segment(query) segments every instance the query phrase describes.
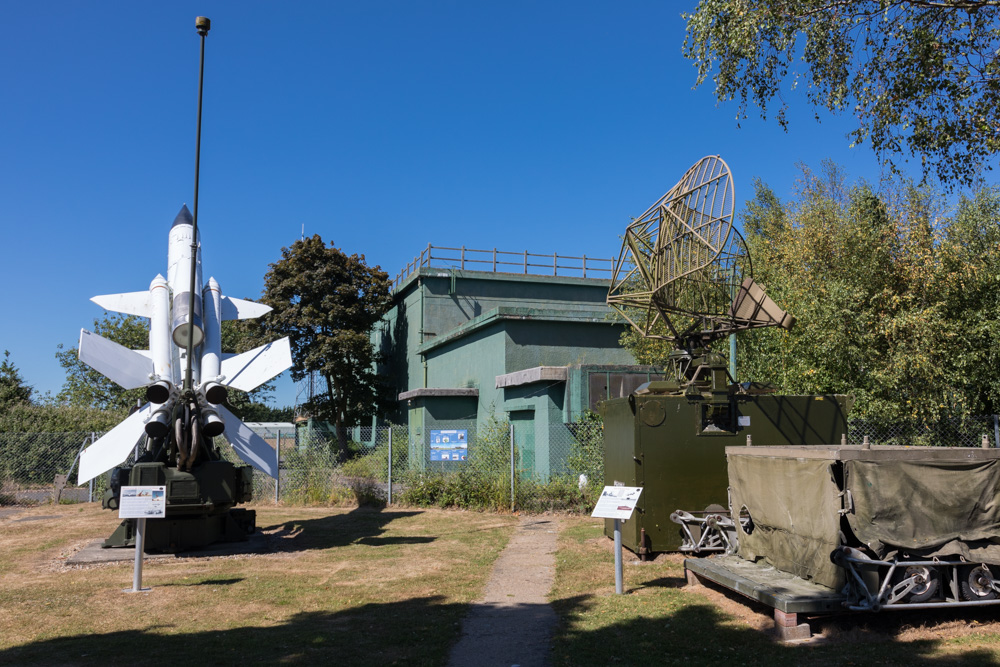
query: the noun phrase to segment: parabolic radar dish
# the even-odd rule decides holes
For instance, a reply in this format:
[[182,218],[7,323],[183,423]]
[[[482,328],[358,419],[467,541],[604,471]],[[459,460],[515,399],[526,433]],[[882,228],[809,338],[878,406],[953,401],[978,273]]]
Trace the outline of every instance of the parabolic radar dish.
[[677,184],[627,227],[607,301],[645,337],[670,341],[678,348],[689,350],[701,347],[737,331],[768,326],[791,327],[795,319],[779,308],[753,280],[751,262],[744,239],[733,225],[734,191],[729,168],[719,156],[708,156],[700,160],[687,171]]

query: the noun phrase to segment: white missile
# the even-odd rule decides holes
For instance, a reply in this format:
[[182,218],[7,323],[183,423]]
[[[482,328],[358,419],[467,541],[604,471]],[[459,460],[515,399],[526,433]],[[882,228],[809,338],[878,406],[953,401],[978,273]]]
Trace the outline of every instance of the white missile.
[[[220,405],[226,400],[228,386],[249,392],[293,365],[287,337],[238,355],[224,355],[221,351],[221,322],[228,319],[252,319],[272,310],[269,306],[225,296],[213,277],[202,289],[201,244],[195,237],[191,214],[185,205],[176,217],[169,232],[167,279],[157,274],[147,291],[98,296],[91,299],[106,310],[150,318],[149,351],[134,351],[82,329],[78,358],[127,390],[146,386],[146,397],[152,405],[146,405],[85,450],[81,456],[78,480],[81,484],[123,462],[144,432],[155,438],[169,438],[184,404],[200,416],[200,432],[209,438],[223,434],[242,459],[262,472],[275,477],[273,448]],[[180,398],[183,391],[182,355],[186,353],[192,299],[194,304],[192,379],[193,398]],[[178,466],[188,458],[187,443],[178,442]],[[192,263],[195,271],[195,292],[191,291]]]

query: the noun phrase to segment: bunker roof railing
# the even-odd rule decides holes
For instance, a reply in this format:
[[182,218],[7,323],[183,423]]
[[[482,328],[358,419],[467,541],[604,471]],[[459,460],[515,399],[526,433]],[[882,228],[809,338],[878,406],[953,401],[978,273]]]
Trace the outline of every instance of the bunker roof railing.
[[526,251],[520,252],[470,249],[465,247],[454,248],[429,245],[398,273],[393,284],[393,289],[398,288],[407,277],[421,268],[445,268],[500,273],[610,279],[614,273],[618,258],[599,258],[553,254],[537,254]]

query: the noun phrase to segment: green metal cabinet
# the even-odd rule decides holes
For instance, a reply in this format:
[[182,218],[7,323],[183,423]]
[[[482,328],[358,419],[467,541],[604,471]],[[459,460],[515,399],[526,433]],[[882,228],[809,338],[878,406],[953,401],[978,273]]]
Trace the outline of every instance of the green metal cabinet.
[[[724,400],[706,393],[681,392],[634,394],[626,398],[611,400],[603,404],[605,447],[605,485],[641,486],[643,491],[633,517],[622,524],[622,544],[638,554],[678,550],[681,544],[680,527],[669,519],[674,510],[699,511],[712,504],[726,506],[728,488],[725,447],[748,444],[748,435],[753,445],[814,445],[839,443],[847,430],[846,418],[851,398],[843,395],[790,396],[767,393],[739,392],[734,389]],[[605,534],[613,537],[613,520],[605,520]]]

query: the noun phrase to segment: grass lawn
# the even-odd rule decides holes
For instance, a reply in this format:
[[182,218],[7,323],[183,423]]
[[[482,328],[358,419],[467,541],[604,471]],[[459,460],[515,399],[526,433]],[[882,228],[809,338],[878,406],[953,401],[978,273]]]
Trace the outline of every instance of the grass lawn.
[[509,539],[517,517],[439,510],[387,510],[258,506],[257,525],[270,535],[271,554],[146,562],[142,584],[154,588],[151,594],[126,594],[132,579],[132,563],[69,568],[61,563],[72,550],[95,538],[108,536],[118,522],[114,514],[92,505],[39,506],[0,520],[0,664],[164,664],[311,663],[441,665],[445,661],[469,602],[479,597],[494,561]]
[[975,665],[1000,664],[1000,607],[961,610],[906,612],[843,616],[816,624],[827,638],[822,644],[793,646],[776,643],[765,631],[771,627],[769,608],[745,604],[745,600],[710,588],[686,589],[681,557],[663,555],[654,562],[634,564],[625,559],[624,576],[625,595],[614,595],[614,559],[609,539],[602,537],[602,521],[585,518],[564,518],[557,560],[557,574],[551,600],[561,620],[554,643],[554,665],[809,665]]
[[[66,556],[84,543],[111,533],[118,519],[94,505],[48,505],[0,517],[0,664],[44,665],[306,663],[444,665],[470,602],[480,596],[494,561],[511,535],[518,518],[460,511],[257,506],[258,524],[268,536],[269,554],[146,562],[143,583],[154,588],[151,594],[126,594],[132,579],[132,562],[75,568],[64,565]],[[642,565],[625,559],[625,596],[614,595],[613,554],[597,520],[561,516],[556,582],[550,598],[560,620],[553,643],[553,665],[841,665],[1000,664],[1000,608],[843,616],[818,624],[827,641],[809,646],[778,645],[769,637],[770,611],[709,588],[686,589],[681,558],[670,555]]]

